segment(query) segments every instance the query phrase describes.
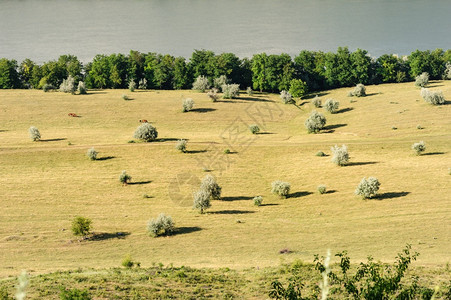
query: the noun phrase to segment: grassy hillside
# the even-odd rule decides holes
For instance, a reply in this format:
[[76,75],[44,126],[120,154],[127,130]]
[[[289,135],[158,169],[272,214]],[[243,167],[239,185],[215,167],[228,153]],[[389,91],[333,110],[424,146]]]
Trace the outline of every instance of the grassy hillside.
[[[0,90],[0,103],[0,277],[16,275],[23,269],[36,273],[91,267],[100,268],[118,267],[125,254],[130,254],[145,267],[158,263],[198,267],[261,268],[301,259],[310,262],[314,253],[336,252],[347,249],[353,259],[363,260],[370,254],[383,261],[391,261],[398,250],[408,242],[421,254],[415,265],[442,265],[449,262],[451,217],[450,176],[447,169],[451,167],[451,81],[432,83],[431,88],[441,89],[448,101],[444,106],[431,106],[423,101],[413,83],[367,86],[368,97],[348,98],[349,88],[323,92],[320,99],[334,98],[340,102],[340,112],[332,115],[319,108],[326,115],[328,128],[320,134],[308,134],[303,124],[313,107],[310,99],[298,101],[298,106],[282,104],[278,95],[260,94],[212,103],[205,94],[189,91],[137,91],[112,90],[92,91],[87,96],[30,90]],[[214,201],[207,214],[201,215],[191,209],[191,194],[199,179],[209,173],[215,175],[223,191],[223,201]],[[146,222],[162,212],[171,215],[178,226],[178,233],[170,237],[152,238],[146,234]],[[353,193],[361,177],[376,176],[382,184],[378,199],[363,201]],[[95,235],[92,240],[79,242],[70,232],[71,220],[78,215],[92,218]],[[151,143],[129,143],[140,119],[147,119],[159,132],[158,140]],[[330,146],[347,144],[351,157],[351,165],[339,167],[331,163]],[[291,182],[291,197],[282,200],[270,193],[271,182],[278,179]],[[195,99],[195,111],[181,113],[181,101],[188,97]],[[427,149],[425,155],[417,156],[409,147],[420,140],[425,141]],[[42,142],[31,142],[27,130],[32,125],[41,130]],[[130,174],[135,185],[122,186],[117,179],[123,169]],[[179,153],[175,148],[175,140],[188,139],[188,153]],[[90,162],[84,154],[93,146],[99,153],[100,160]],[[260,124],[264,134],[252,135],[246,127],[252,124]],[[264,197],[263,206],[255,208],[251,199],[258,194]],[[315,189],[324,183],[331,192],[320,196]],[[278,254],[284,247],[293,252],[287,255]],[[121,94],[128,94],[133,100],[122,101]],[[316,157],[317,151],[323,151],[330,156]],[[80,118],[68,117],[68,113],[76,113]],[[224,156],[224,149],[230,149],[232,153]]]

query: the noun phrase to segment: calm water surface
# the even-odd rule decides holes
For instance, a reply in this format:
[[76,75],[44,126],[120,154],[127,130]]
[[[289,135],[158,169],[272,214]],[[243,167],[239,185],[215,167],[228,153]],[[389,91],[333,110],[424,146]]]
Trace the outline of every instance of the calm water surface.
[[73,54],[83,61],[90,61],[95,54],[128,53],[130,49],[146,52],[166,53],[189,58],[194,49],[209,49],[217,53],[232,52],[241,57],[250,57],[254,54],[262,52],[278,54],[284,52],[293,56],[303,49],[312,50],[335,51],[338,46],[348,46],[352,50],[358,48],[367,49],[373,57],[386,53],[408,54],[416,49],[451,49],[451,0],[250,0],[19,0],[0,0],[0,56],[20,61],[27,57],[40,63],[58,58],[60,54]]

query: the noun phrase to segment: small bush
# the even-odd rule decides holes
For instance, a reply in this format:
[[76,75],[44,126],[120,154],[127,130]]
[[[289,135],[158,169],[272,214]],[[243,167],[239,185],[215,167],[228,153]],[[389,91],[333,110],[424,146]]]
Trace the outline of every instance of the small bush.
[[377,193],[378,189],[379,191],[380,184],[377,178],[373,177],[369,177],[367,178],[363,178],[359,184],[355,192],[356,195],[360,195],[363,199],[366,199],[374,197]]
[[426,72],[424,72],[420,75],[416,76],[415,81],[415,86],[420,87],[424,87],[428,84],[429,80],[429,74]]
[[93,147],[89,149],[86,154],[90,160],[96,160],[97,158],[98,152],[93,148],[95,147]]
[[59,296],[61,300],[91,300],[92,298],[89,294],[87,290],[85,289],[82,290],[74,288],[75,289],[64,289],[62,288]]
[[224,84],[226,85],[222,85],[223,98],[226,99],[230,99],[235,98],[238,96],[239,92],[239,84]]
[[32,140],[35,141],[39,141],[41,139],[41,135],[39,131],[36,127],[32,126],[31,126],[28,131],[29,131],[29,135]]
[[315,155],[319,157],[323,157],[327,155],[322,151],[318,151]]
[[442,91],[430,91],[430,90],[426,88],[422,88],[420,93],[423,99],[428,103],[434,105],[440,105],[445,104],[445,99],[443,95]]
[[272,186],[271,192],[274,194],[278,195],[282,198],[286,198],[288,195],[290,191],[291,186],[290,183],[277,180],[277,181],[272,182],[271,186]]
[[280,93],[280,97],[282,100],[284,104],[293,104],[294,102],[293,98],[290,92],[286,91],[287,90],[282,90]]
[[444,81],[445,80],[451,80],[451,63],[449,62],[447,62],[445,68],[443,76]]
[[53,85],[49,84],[44,84],[42,88],[44,92],[49,92],[47,91],[55,90],[55,87]]
[[175,148],[181,152],[185,153],[186,151],[186,147],[187,141],[183,139],[179,140],[178,140],[176,144]]
[[130,182],[132,178],[131,176],[127,174],[125,170],[123,170],[119,177],[119,181],[125,185],[126,185]]
[[322,103],[321,104],[321,100],[319,96],[317,95],[316,95],[312,102],[313,104],[316,108],[320,108]]
[[138,85],[138,89],[146,90],[147,88],[147,80],[144,78],[140,80]]
[[307,129],[309,133],[317,133],[322,129],[323,129],[326,123],[326,119],[323,114],[319,113],[316,111],[312,111],[307,120],[306,120],[304,124]]
[[206,190],[201,188],[201,189],[194,193],[193,196],[193,209],[197,209],[202,214],[203,214],[205,210],[209,208],[211,206],[210,201],[210,193]]
[[349,155],[348,150],[346,145],[342,145],[342,148],[336,145],[333,147],[331,147],[331,150],[333,154],[332,158],[332,162],[339,166],[343,166],[347,164],[349,161]]
[[406,81],[407,77],[406,73],[402,71],[398,71],[396,75],[396,82],[399,83]]
[[352,96],[359,97],[365,97],[366,95],[366,87],[362,84],[357,84],[353,91],[351,93]]
[[250,125],[249,128],[252,134],[256,134],[260,132],[260,129],[258,125]]
[[129,83],[128,87],[130,91],[130,92],[134,92],[136,88],[136,84],[134,80],[132,79]]
[[419,123],[416,128],[419,130],[421,130],[425,128],[423,127],[422,127]]
[[253,198],[254,205],[257,206],[261,206],[263,200],[262,196],[257,196]]
[[212,102],[215,102],[219,99],[218,90],[217,88],[214,88],[210,90],[207,94],[209,98],[210,98]]
[[337,112],[339,107],[339,102],[334,100],[335,99],[327,99],[324,105],[324,107],[329,113],[333,114]]
[[91,229],[91,225],[92,221],[90,219],[79,216],[77,217],[75,217],[72,222],[72,228],[71,226],[72,231],[75,236],[85,236],[89,233]]
[[253,95],[253,91],[251,87],[247,87],[246,91],[247,95],[252,96]]
[[121,263],[122,266],[127,268],[131,268],[135,265],[139,266],[141,264],[138,262],[133,261],[133,260],[130,254],[127,254],[123,259]]
[[156,139],[158,135],[158,133],[155,127],[148,123],[142,123],[136,130],[133,137],[144,141],[149,142]]
[[231,153],[230,148],[229,150],[228,148],[224,150],[224,154],[230,154]]
[[122,97],[122,99],[128,101],[126,100],[130,100],[130,98],[125,94],[123,94]]
[[229,84],[228,83],[229,81],[227,77],[228,76],[222,75],[219,77],[214,79],[214,88],[221,89],[223,85]]
[[70,75],[69,75],[67,79],[64,79],[60,86],[59,90],[61,91],[61,92],[74,94],[76,90],[74,78]]
[[190,98],[186,98],[188,99],[184,99],[182,105],[182,112],[188,112],[193,109],[194,104],[194,100]]
[[175,224],[170,216],[166,216],[166,215],[162,213],[155,219],[148,220],[147,227],[148,234],[154,237],[166,235],[169,235],[173,233],[175,229]]
[[219,200],[221,196],[221,192],[222,188],[217,183],[215,178],[211,175],[206,175],[202,180],[200,187],[201,190],[205,190],[210,196],[211,198],[215,200]]
[[416,152],[416,155],[422,155],[420,154],[426,150],[426,147],[424,141],[419,141],[421,142],[415,143],[413,144],[411,148]]
[[307,92],[308,89],[307,84],[300,79],[292,79],[290,83],[289,93],[294,97],[298,97],[300,98],[304,96]]
[[78,86],[78,88],[77,89],[79,94],[87,94],[87,90],[84,82],[83,81],[79,81]]
[[203,92],[205,92],[205,90],[209,89],[210,85],[209,86],[208,78],[204,76],[200,75],[202,76],[198,76],[193,84],[193,89],[196,90]]
[[317,189],[320,195],[321,194],[325,194],[327,191],[327,189],[325,185],[319,185],[317,188]]

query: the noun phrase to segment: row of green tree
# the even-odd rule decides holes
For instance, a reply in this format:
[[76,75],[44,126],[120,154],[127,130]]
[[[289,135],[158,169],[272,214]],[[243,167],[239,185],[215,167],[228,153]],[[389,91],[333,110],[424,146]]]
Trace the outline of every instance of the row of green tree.
[[372,84],[410,81],[423,72],[429,73],[431,79],[441,79],[446,69],[446,64],[451,62],[451,50],[444,51],[440,49],[423,51],[416,50],[406,57],[384,54],[376,59],[369,56],[367,51],[359,49],[352,53],[347,47],[339,47],[336,53],[304,50],[292,59],[288,54],[270,55],[263,53],[254,55],[251,59],[247,58],[241,59],[232,53],[223,53],[218,55],[208,50],[195,50],[190,59],[154,53],[141,53],[133,50],[128,54],[96,55],[91,63],[82,64],[74,55],[62,55],[55,61],[46,62],[40,65],[27,58],[20,65],[14,60],[0,59],[0,89],[19,88],[42,88],[45,84],[57,87],[70,75],[77,81],[84,81],[87,88],[127,88],[130,81],[141,82],[141,87],[149,89],[190,89],[195,78],[201,75],[206,76],[212,83],[214,78],[224,75],[232,82],[240,85],[242,89],[250,87],[256,90],[271,92],[278,92],[282,90],[288,90],[293,79],[300,79],[306,83],[309,91],[315,91],[355,85],[359,83]]

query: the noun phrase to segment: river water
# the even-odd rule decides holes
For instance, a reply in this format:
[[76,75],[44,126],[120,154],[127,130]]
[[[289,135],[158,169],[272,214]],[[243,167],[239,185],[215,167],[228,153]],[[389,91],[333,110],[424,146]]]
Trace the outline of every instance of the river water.
[[451,0],[0,0],[0,56],[20,61],[29,58],[39,63],[57,58],[63,54],[73,54],[83,61],[91,61],[95,54],[128,53],[131,49],[143,52],[156,52],[189,58],[194,49],[209,49],[216,53],[231,52],[241,57],[250,57],[254,54],[264,52],[271,54],[287,53],[293,56],[304,50],[336,51],[338,46],[348,46],[353,51],[358,48],[368,50],[371,55],[376,57],[386,53],[408,54],[416,49],[422,50],[440,48],[451,49]]

